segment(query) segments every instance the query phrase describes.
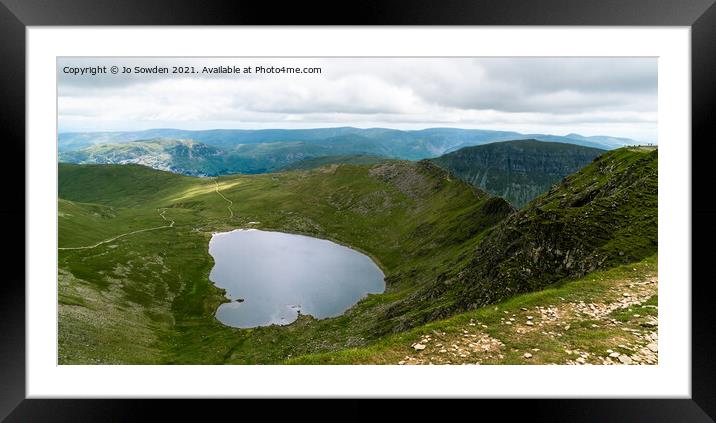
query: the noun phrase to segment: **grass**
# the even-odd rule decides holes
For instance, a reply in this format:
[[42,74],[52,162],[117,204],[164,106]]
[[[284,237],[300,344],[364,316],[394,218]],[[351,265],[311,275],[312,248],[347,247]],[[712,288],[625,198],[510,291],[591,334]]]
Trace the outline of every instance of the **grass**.
[[[475,291],[464,293],[465,284],[457,278],[471,271],[476,251],[505,231],[505,217],[513,211],[509,205],[454,178],[432,164],[392,161],[371,165],[346,164],[275,174],[225,176],[217,179],[186,177],[133,165],[59,165],[59,247],[87,246],[129,232],[166,225],[159,212],[175,223],[173,227],[122,237],[94,248],[59,251],[59,363],[266,364],[325,357],[351,357],[361,363],[360,355],[407,335],[412,328],[432,328],[433,322],[497,300],[475,298]],[[386,293],[366,297],[340,317],[318,320],[305,315],[291,325],[241,329],[224,326],[213,317],[218,306],[225,301],[224,293],[207,278],[214,263],[207,246],[213,233],[249,226],[256,228],[302,234],[333,240],[369,254],[386,274]],[[480,316],[487,323],[496,319],[483,308],[473,317],[456,317],[455,322]],[[226,200],[216,193],[216,183],[224,196],[233,202],[231,218]],[[632,242],[621,231],[610,242]],[[601,295],[597,287],[582,283],[582,289]],[[645,251],[655,251],[657,246],[646,244]],[[532,294],[535,301],[545,292]],[[394,362],[389,353],[385,362]]]
[[[459,181],[446,181],[443,172],[431,166],[396,162],[385,168],[347,165],[306,172],[222,177],[217,180],[221,193],[233,202],[234,218],[230,218],[226,201],[216,193],[214,181],[206,178],[188,178],[135,166],[60,166],[60,247],[86,246],[123,233],[165,224],[157,211],[166,209],[165,218],[176,221],[173,228],[134,234],[94,248],[81,250],[59,250],[59,266],[72,283],[61,285],[61,328],[69,333],[85,333],[111,346],[110,340],[99,334],[91,316],[103,308],[71,300],[83,296],[72,290],[76,284],[93,291],[95,304],[104,300],[108,309],[119,303],[127,310],[126,326],[133,332],[137,313],[152,325],[148,327],[156,336],[145,346],[162,354],[146,354],[167,363],[271,363],[308,352],[336,349],[364,343],[377,336],[375,327],[383,323],[375,312],[406,296],[433,278],[436,270],[473,245],[466,240],[500,220],[506,214],[482,212],[482,207],[490,198]],[[218,305],[226,299],[207,277],[214,263],[206,248],[212,233],[246,226],[250,222],[259,222],[257,228],[298,233],[334,240],[370,254],[388,275],[386,294],[370,296],[339,318],[316,321],[308,317],[288,327],[270,327],[242,330],[223,326],[213,316]],[[92,357],[95,362],[143,362],[140,355],[117,348],[101,348],[95,343],[71,345],[72,338],[61,338],[62,362],[77,362],[83,357]],[[84,313],[66,314],[65,310],[80,310]],[[116,342],[127,342],[122,336]]]
[[309,170],[325,166],[337,164],[373,164],[387,161],[386,157],[380,156],[367,155],[355,154],[357,155],[333,156],[325,156],[306,159],[291,164],[281,169],[281,171],[302,170]]
[[[607,315],[607,319],[614,319],[622,324],[605,324],[603,319],[580,318],[572,320],[565,318],[559,332],[561,336],[552,336],[539,331],[519,333],[514,329],[532,315],[534,321],[539,321],[537,309],[551,307],[567,309],[571,305],[581,302],[587,304],[617,302],[630,283],[656,277],[658,270],[656,254],[639,262],[617,267],[606,271],[595,272],[583,278],[565,282],[538,292],[519,295],[505,301],[446,319],[430,323],[399,334],[388,336],[366,347],[347,349],[335,352],[306,355],[288,360],[285,364],[397,364],[409,357],[427,361],[429,356],[438,364],[437,354],[429,349],[418,352],[411,346],[428,335],[442,341],[443,345],[448,345],[464,337],[466,331],[471,334],[481,333],[504,343],[497,354],[477,354],[463,359],[452,357],[453,363],[474,363],[476,359],[482,364],[562,364],[576,358],[575,351],[587,352],[602,358],[608,349],[628,353],[631,349],[618,347],[628,343],[641,342],[638,337],[626,332],[624,328],[639,330],[644,318],[657,315],[657,295],[648,293],[647,299],[640,304],[615,311]],[[533,356],[528,362],[524,357],[524,352],[531,352]],[[511,318],[516,319],[514,324],[504,324]],[[571,322],[569,329],[564,328]],[[594,328],[595,324],[603,327]]]

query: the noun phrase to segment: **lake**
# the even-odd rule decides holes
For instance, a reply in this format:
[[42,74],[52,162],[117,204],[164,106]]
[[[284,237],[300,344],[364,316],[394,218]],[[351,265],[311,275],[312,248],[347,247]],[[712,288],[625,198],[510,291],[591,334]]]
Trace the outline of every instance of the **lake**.
[[209,252],[216,262],[208,278],[217,286],[226,290],[231,302],[222,304],[216,312],[217,319],[228,326],[246,328],[275,324],[284,325],[296,320],[299,312],[318,318],[339,316],[369,293],[382,293],[385,288],[384,275],[377,265],[366,255],[330,241],[299,235],[250,229],[214,234],[209,245]]

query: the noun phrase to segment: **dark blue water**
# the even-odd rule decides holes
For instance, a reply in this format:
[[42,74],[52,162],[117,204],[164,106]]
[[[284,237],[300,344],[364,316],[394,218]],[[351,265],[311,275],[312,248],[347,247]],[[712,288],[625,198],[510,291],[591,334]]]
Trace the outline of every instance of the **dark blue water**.
[[325,240],[300,235],[254,230],[239,230],[225,233],[214,234],[209,245],[209,252],[215,260],[215,265],[210,274],[210,280],[227,291],[227,295],[233,302],[221,304],[215,317],[228,326],[245,328],[277,324],[284,325],[295,321],[299,312],[319,318],[339,316],[369,293],[381,293],[385,290],[384,274],[368,256],[344,246]]

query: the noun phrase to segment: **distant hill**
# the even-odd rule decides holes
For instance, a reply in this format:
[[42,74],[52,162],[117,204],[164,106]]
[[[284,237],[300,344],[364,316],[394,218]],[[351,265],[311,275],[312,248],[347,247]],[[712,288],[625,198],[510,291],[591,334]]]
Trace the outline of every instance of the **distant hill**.
[[[250,174],[266,173],[280,171],[290,165],[304,162],[309,159],[354,156],[391,158],[401,157],[400,144],[388,145],[375,144],[367,138],[356,135],[343,135],[326,139],[309,142],[304,141],[267,143],[243,144],[230,149],[219,148],[192,140],[159,138],[112,144],[99,144],[73,151],[60,152],[59,158],[60,162],[81,164],[141,164],[155,169],[168,171],[190,176],[212,176],[241,173]],[[402,155],[412,156],[408,151]]]
[[86,164],[140,164],[160,170],[165,170],[177,173],[194,176],[216,174],[225,170],[225,152],[215,147],[189,140],[163,139],[153,139],[119,144],[98,144],[76,151],[60,152],[59,158],[61,162]]
[[584,141],[602,145],[608,149],[617,148],[629,145],[640,144],[631,139],[618,137],[600,136],[591,136],[587,137],[579,135],[580,134],[571,133],[565,136],[570,139]]
[[172,129],[157,129],[129,132],[59,133],[59,158],[61,162],[85,164],[142,164],[158,169],[194,176],[213,176],[240,173],[250,174],[275,172],[299,162],[320,157],[358,155],[377,156],[395,159],[418,160],[435,157],[466,147],[524,138],[606,149],[618,147],[620,143],[635,144],[633,140],[605,137],[583,137],[573,133],[568,137],[537,134],[527,136],[515,132],[472,129],[436,128],[412,131],[378,128],[366,129],[344,127],[294,130],[273,129],[261,130],[215,130],[191,131]]
[[456,176],[494,195],[501,196],[517,207],[522,207],[566,176],[575,172],[587,165],[596,157],[605,152],[604,150],[563,143],[546,142],[534,140],[516,140],[464,148],[431,160],[436,164],[450,171]]
[[330,150],[319,145],[307,145],[303,142],[289,143],[254,144],[241,145],[234,149],[228,150],[197,142],[193,140],[157,138],[114,144],[100,144],[73,151],[60,152],[59,162],[83,164],[140,164],[156,169],[192,176],[213,176],[240,173],[254,174],[276,171],[289,164],[313,157],[327,155]]
[[245,130],[233,129],[199,130],[195,131],[174,129],[154,129],[139,131],[61,133],[58,137],[59,151],[74,151],[98,144],[115,144],[141,140],[161,138],[174,139],[189,139],[219,148],[230,149],[243,144],[281,143],[288,142],[311,142],[349,135],[357,135],[371,140],[375,144],[396,144],[410,150],[416,159],[434,157],[463,147],[483,144],[498,141],[531,138],[543,141],[563,142],[592,147],[609,149],[637,143],[631,139],[608,137],[586,137],[576,134],[564,136],[544,134],[522,134],[517,132],[475,129],[445,128],[431,128],[420,130],[401,130],[382,128],[370,128],[336,127],[338,128]]

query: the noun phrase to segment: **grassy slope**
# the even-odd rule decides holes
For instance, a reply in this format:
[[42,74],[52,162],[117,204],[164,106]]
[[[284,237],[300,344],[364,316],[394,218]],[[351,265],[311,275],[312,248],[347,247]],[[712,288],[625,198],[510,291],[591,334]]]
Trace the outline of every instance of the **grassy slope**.
[[424,323],[507,299],[517,294],[539,290],[562,279],[580,277],[592,271],[642,259],[657,252],[657,151],[619,149],[604,154],[579,172],[572,175],[546,193],[479,236],[479,243],[460,261],[442,268],[434,282],[425,284],[405,298],[393,303],[384,312],[381,321],[385,322],[387,332],[395,329],[394,323],[398,320],[398,329],[408,329],[417,322]]
[[162,206],[168,204],[167,199],[184,190],[196,185],[200,180],[167,172],[159,172],[144,166],[136,165],[79,165],[61,163],[59,167],[59,178],[58,189],[60,198],[77,202],[92,203],[115,207],[135,207],[139,209]]
[[307,159],[291,164],[281,169],[281,171],[302,170],[309,170],[333,164],[353,164],[358,165],[379,163],[388,160],[386,157],[367,155],[346,155],[344,156],[326,156]]
[[[121,230],[157,226],[159,209],[167,207],[166,217],[176,221],[174,228],[134,235],[94,249],[60,251],[60,362],[273,363],[304,355],[372,345],[390,332],[402,331],[525,291],[539,289],[562,278],[577,277],[593,269],[644,258],[655,252],[656,152],[620,150],[612,152],[494,228],[510,209],[504,202],[472,189],[429,163],[390,162],[371,166],[340,165],[303,172],[218,178],[220,191],[233,202],[234,217],[230,219],[226,201],[216,193],[214,180],[182,177],[144,169],[138,181],[134,167],[102,167],[100,172],[84,171],[80,168],[60,165],[60,196],[91,213],[97,202],[115,211],[117,217],[94,219],[98,233],[108,226]],[[316,321],[306,315],[292,325],[239,330],[220,325],[212,316],[224,296],[207,278],[213,263],[206,248],[212,232],[247,226],[251,221],[261,228],[308,234],[345,243],[371,254],[386,273],[387,293],[369,296],[341,317]],[[584,237],[586,254],[577,255],[580,265],[565,271],[563,254],[526,276],[523,259],[533,250],[532,240],[542,237],[548,244],[561,238],[547,236],[558,222],[569,222],[574,230],[566,240]],[[118,332],[137,334],[133,344],[120,337],[115,343],[96,323],[99,310],[110,310],[104,316]],[[612,214],[630,225],[607,224],[598,219]],[[90,289],[93,304],[83,304],[77,289]],[[601,261],[589,261],[596,251],[617,253]],[[68,221],[60,220],[60,237],[72,229]],[[151,184],[156,195],[141,186]],[[593,217],[581,220],[576,218],[585,213]],[[499,279],[507,283],[492,286]],[[494,267],[500,275],[489,274]]]
[[[166,208],[165,217],[176,222],[173,228],[137,234],[95,248],[83,250],[60,250],[60,286],[63,298],[60,306],[61,362],[272,362],[300,354],[364,344],[376,333],[376,310],[434,279],[434,270],[470,245],[471,237],[503,218],[507,209],[483,210],[496,201],[459,181],[447,180],[445,172],[427,163],[393,162],[372,167],[344,165],[311,171],[266,175],[222,177],[218,181],[221,192],[233,202],[234,219],[230,219],[226,201],[216,193],[214,180],[182,177],[136,166],[88,166],[60,165],[60,246],[81,246],[121,233],[162,224],[158,211]],[[292,326],[239,330],[220,325],[212,315],[224,296],[207,278],[213,262],[206,248],[212,232],[245,226],[250,222],[260,222],[257,227],[307,234],[343,242],[371,254],[387,274],[387,293],[368,297],[343,317],[315,322],[307,316]],[[128,333],[145,333],[132,343],[121,337],[113,344],[92,316],[109,309],[105,316],[118,330],[124,326]],[[93,300],[89,305],[75,299],[83,296]],[[69,214],[68,208],[80,210]],[[83,342],[74,341],[81,334]]]
[[[137,223],[136,219],[144,220],[146,211],[137,212],[126,208],[118,209],[113,207],[96,204],[81,203],[60,199],[58,203],[58,219],[63,230],[59,234],[59,246],[64,247],[76,247],[93,244],[102,240],[110,238],[118,234],[131,231],[133,227],[142,225],[146,222]],[[157,215],[156,220],[158,225],[162,218]]]
[[[608,356],[613,351],[644,363],[656,362],[656,356],[643,348],[656,344],[657,296],[656,292],[657,258],[655,254],[639,262],[593,273],[585,277],[567,281],[537,292],[519,295],[502,302],[421,326],[402,333],[388,336],[369,346],[327,353],[311,354],[288,360],[287,364],[563,364],[578,364],[577,358],[582,357],[586,363],[609,364],[618,362],[616,357]],[[425,345],[426,349],[418,351],[412,347],[417,343]],[[645,355],[654,361],[644,360]],[[524,353],[532,354],[526,359]]]

